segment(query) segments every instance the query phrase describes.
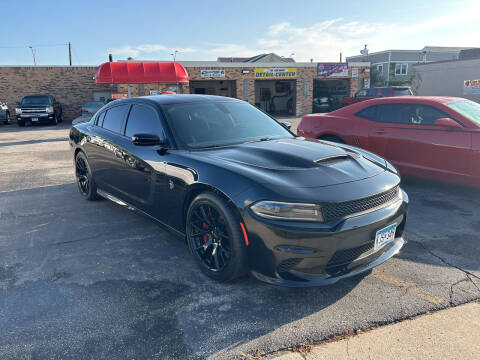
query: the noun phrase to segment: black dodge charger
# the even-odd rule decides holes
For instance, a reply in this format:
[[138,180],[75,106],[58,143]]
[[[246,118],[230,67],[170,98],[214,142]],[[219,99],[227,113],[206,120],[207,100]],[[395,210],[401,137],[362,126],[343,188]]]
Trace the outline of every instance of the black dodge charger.
[[385,160],[367,151],[341,144],[297,137],[288,130],[288,125],[280,123],[246,102],[230,98],[200,95],[164,95],[160,96],[123,99],[112,102],[100,109],[90,121],[71,127],[70,137],[79,192],[90,201],[100,196],[150,216],[184,238],[200,269],[211,278],[226,282],[249,272],[259,279],[274,284],[294,286],[324,285],[364,272],[380,264],[399,252],[406,241],[405,230],[408,197],[400,187],[400,178],[395,168]]

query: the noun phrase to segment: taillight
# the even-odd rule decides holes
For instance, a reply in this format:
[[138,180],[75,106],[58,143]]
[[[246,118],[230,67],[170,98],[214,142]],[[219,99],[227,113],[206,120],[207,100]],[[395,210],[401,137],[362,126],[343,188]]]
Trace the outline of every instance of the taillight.
[[83,108],[81,110],[82,113],[88,113],[88,110]]

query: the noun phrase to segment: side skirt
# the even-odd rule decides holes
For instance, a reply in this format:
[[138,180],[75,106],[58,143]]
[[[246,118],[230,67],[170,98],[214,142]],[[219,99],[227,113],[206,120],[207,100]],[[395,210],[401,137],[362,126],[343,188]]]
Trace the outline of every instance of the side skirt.
[[124,201],[105,191],[97,187],[97,193],[104,198],[111,201],[132,211],[143,215],[155,221],[161,225],[161,226],[175,234],[176,236],[186,240],[186,234],[174,228],[160,220],[145,212]]

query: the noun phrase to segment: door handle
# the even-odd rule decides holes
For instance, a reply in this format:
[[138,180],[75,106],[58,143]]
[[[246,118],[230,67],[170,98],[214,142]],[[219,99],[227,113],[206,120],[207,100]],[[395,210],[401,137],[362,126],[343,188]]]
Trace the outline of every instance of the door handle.
[[376,134],[383,135],[385,134],[385,130],[383,129],[379,129],[381,130],[377,130],[376,133]]

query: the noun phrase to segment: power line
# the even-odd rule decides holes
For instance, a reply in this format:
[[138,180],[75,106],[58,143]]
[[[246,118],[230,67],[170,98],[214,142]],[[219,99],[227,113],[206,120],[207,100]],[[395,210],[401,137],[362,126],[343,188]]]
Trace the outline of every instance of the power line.
[[44,47],[42,48],[51,47],[59,47],[68,46],[68,43],[64,43],[60,44],[47,44],[31,45],[13,46],[0,46],[0,49],[16,49],[33,47],[35,48],[39,48]]

